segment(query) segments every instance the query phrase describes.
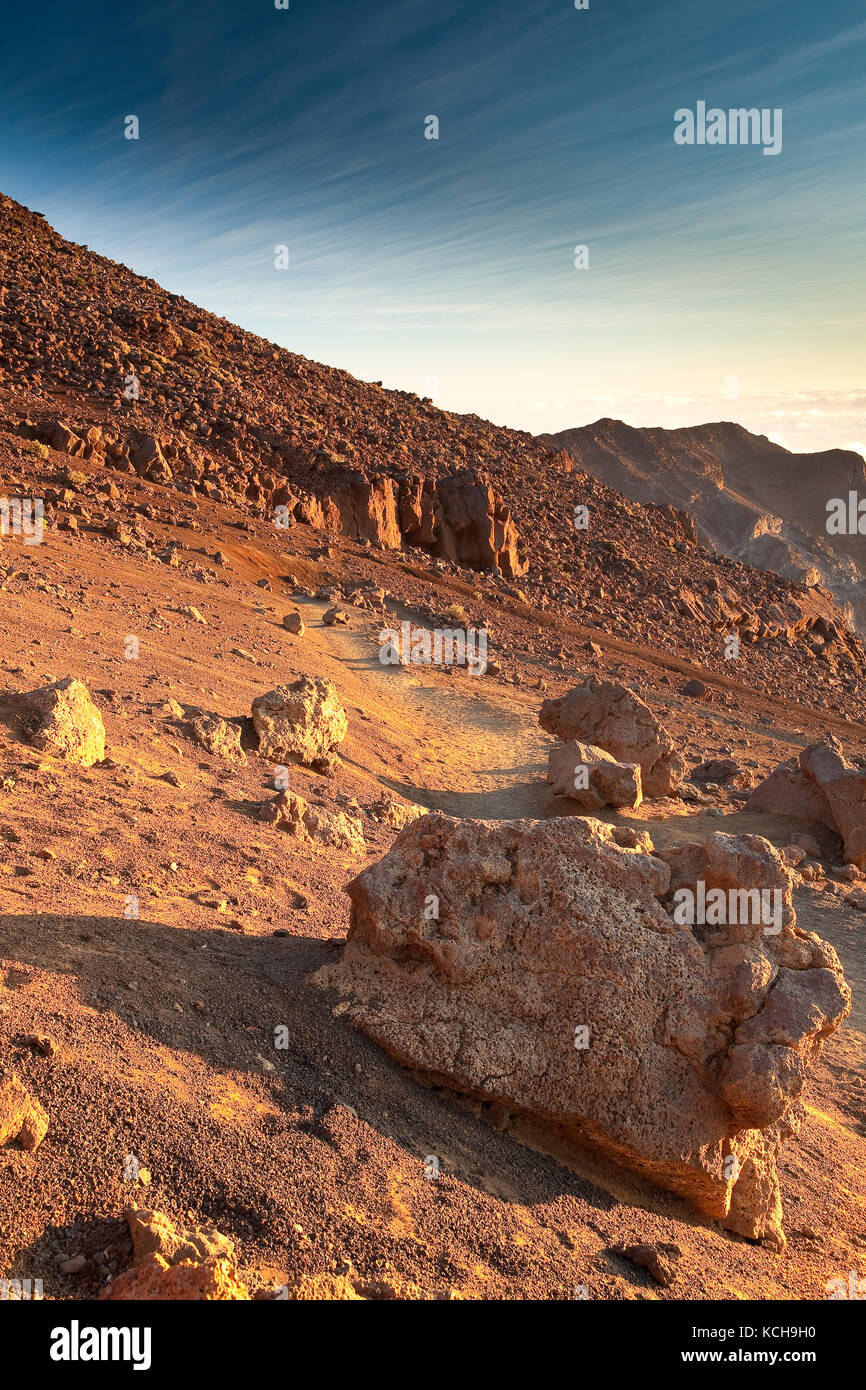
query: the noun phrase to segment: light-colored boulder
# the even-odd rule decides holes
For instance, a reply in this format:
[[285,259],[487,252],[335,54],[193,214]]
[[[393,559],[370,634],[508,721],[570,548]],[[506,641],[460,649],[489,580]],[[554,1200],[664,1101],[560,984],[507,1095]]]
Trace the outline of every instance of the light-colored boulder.
[[800,765],[803,773],[826,800],[833,821],[843,840],[845,861],[866,868],[866,769],[854,766],[847,762],[836,739],[826,743],[811,745],[800,754]]
[[367,851],[362,824],[358,818],[341,811],[328,812],[310,804],[303,798],[293,792],[282,791],[273,800],[265,804],[261,811],[261,819],[287,832],[296,838],[308,843],[317,843],[355,854],[363,854]]
[[208,752],[231,761],[246,762],[246,756],[241,745],[241,725],[212,714],[199,714],[189,721],[188,728],[195,741]]
[[21,713],[30,741],[34,746],[65,760],[89,767],[105,758],[105,731],[102,717],[83,682],[71,675],[50,685],[15,697],[12,701]]
[[821,791],[802,771],[798,758],[791,758],[779,764],[768,777],[752,790],[746,802],[747,810],[792,817],[807,822],[817,822],[835,830],[832,815],[826,798]]
[[290,684],[284,684],[256,698],[252,706],[252,719],[258,737],[260,755],[279,764],[291,759],[312,765],[327,759],[344,739],[348,728],[347,716],[334,685],[329,680],[304,676]]
[[408,824],[426,814],[425,808],[416,804],[400,801],[384,791],[370,809],[370,814],[384,825],[396,830],[402,830]]

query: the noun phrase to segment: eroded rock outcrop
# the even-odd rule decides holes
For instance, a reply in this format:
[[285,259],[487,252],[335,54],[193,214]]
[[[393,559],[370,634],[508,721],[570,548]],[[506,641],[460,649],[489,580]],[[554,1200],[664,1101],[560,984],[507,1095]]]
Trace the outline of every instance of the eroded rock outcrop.
[[[351,924],[342,961],[319,971],[316,981],[350,998],[350,1020],[404,1064],[465,1093],[522,1112],[567,1142],[589,1147],[691,1201],[704,1213],[749,1236],[782,1240],[776,1156],[782,1140],[798,1128],[798,1101],[808,1064],[850,1008],[850,995],[833,948],[787,921],[772,935],[760,923],[702,940],[700,930],[679,925],[660,902],[671,890],[671,865],[645,850],[646,840],[600,822],[573,817],[539,822],[474,822],[433,814],[405,828],[386,857],[350,882]],[[675,861],[678,877],[712,864],[722,879],[733,863],[743,875],[784,880],[783,867],[760,842],[706,848],[703,862]]]
[[539,716],[541,727],[564,742],[575,741],[584,742],[604,750],[622,763],[637,763],[640,767],[643,796],[650,797],[668,796],[681,782],[686,770],[685,760],[676,749],[671,735],[660,725],[647,705],[627,687],[613,682],[590,678],[561,697],[544,701]]
[[288,494],[282,503],[295,521],[389,549],[399,549],[405,544],[425,549],[444,559],[481,572],[498,568],[507,578],[522,575],[528,568],[527,556],[510,511],[494,491],[486,475],[469,468],[439,479],[406,473],[399,482],[387,476],[370,477],[361,469],[350,469],[323,480],[314,493]]

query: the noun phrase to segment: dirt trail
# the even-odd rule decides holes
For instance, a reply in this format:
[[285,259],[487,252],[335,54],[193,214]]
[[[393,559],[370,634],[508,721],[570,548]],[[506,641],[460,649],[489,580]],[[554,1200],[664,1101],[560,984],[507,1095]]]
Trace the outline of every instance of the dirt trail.
[[406,731],[424,757],[415,780],[396,777],[387,782],[391,789],[422,805],[454,815],[486,819],[541,818],[552,813],[555,801],[544,782],[550,738],[536,725],[531,707],[510,708],[502,703],[500,691],[485,695],[484,679],[459,669],[449,673],[418,666],[382,665],[378,653],[379,621],[371,622],[366,629],[321,626],[320,619],[329,604],[309,599],[295,600],[304,615],[310,640],[323,648],[342,668],[340,684],[348,701],[357,698],[362,708],[387,722],[393,733]]

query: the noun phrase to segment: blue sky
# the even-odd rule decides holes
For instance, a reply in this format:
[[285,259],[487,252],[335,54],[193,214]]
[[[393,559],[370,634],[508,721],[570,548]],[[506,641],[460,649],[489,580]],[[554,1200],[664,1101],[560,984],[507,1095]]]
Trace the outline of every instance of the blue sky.
[[[592,0],[586,12],[567,0],[292,0],[286,12],[268,0],[72,5],[52,0],[6,13],[0,60],[0,188],[43,213],[59,231],[289,348],[367,378],[433,395],[439,404],[538,432],[616,415],[634,424],[681,424],[731,417],[794,448],[866,447],[864,222],[866,11],[852,0],[733,0],[713,6],[702,0]],[[775,158],[752,146],[675,146],[674,111],[698,103],[783,109],[783,149]],[[140,140],[123,139],[124,116],[139,116]],[[290,269],[275,269],[274,247],[289,246]],[[589,269],[574,269],[574,247],[589,247]],[[439,140],[423,138],[427,115],[440,119]]]

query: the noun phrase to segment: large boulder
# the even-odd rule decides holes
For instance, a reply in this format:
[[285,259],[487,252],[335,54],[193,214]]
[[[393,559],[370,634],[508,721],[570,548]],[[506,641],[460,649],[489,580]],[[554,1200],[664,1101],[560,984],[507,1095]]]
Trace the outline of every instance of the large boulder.
[[598,810],[608,806],[619,808],[626,807],[633,809],[639,806],[642,800],[641,769],[637,763],[620,763],[603,749],[574,741],[552,747],[549,756],[547,780],[556,795],[574,800],[585,810]]
[[278,763],[294,760],[313,766],[328,759],[346,735],[348,726],[347,716],[334,685],[329,680],[304,676],[292,683],[281,685],[255,699],[252,705],[252,717],[261,756]]
[[833,821],[843,840],[845,861],[866,869],[866,768],[852,766],[845,758],[839,745],[834,739],[826,743],[810,745],[800,754],[800,766],[805,776],[816,790],[825,798]]
[[780,763],[773,772],[753,789],[748,797],[746,805],[749,810],[796,818],[810,823],[816,822],[836,830],[827,800],[822,791],[806,777],[800,766],[799,758],[793,757]]
[[626,686],[592,677],[560,698],[545,701],[538,716],[541,727],[564,742],[581,741],[603,749],[620,762],[640,764],[643,796],[657,797],[671,794],[682,780],[686,770],[685,758],[676,750],[671,735],[659,724],[649,707]]
[[21,715],[31,743],[35,746],[63,759],[89,767],[105,758],[105,731],[102,717],[83,682],[71,675],[50,685],[13,697],[12,702]]
[[[527,1114],[562,1141],[591,1149],[693,1202],[702,1212],[747,1235],[782,1240],[776,1156],[784,1137],[796,1131],[805,1069],[850,1008],[850,995],[833,948],[787,921],[776,935],[760,926],[702,940],[698,932],[675,921],[659,900],[670,893],[671,868],[659,857],[634,846],[637,837],[595,820],[570,817],[538,822],[474,822],[433,814],[405,828],[387,855],[348,883],[352,918],[342,960],[317,972],[317,984],[337,989],[351,1001],[348,1018],[405,1065],[472,1096]],[[745,874],[750,864],[765,876],[775,870],[758,850],[734,847]]]

